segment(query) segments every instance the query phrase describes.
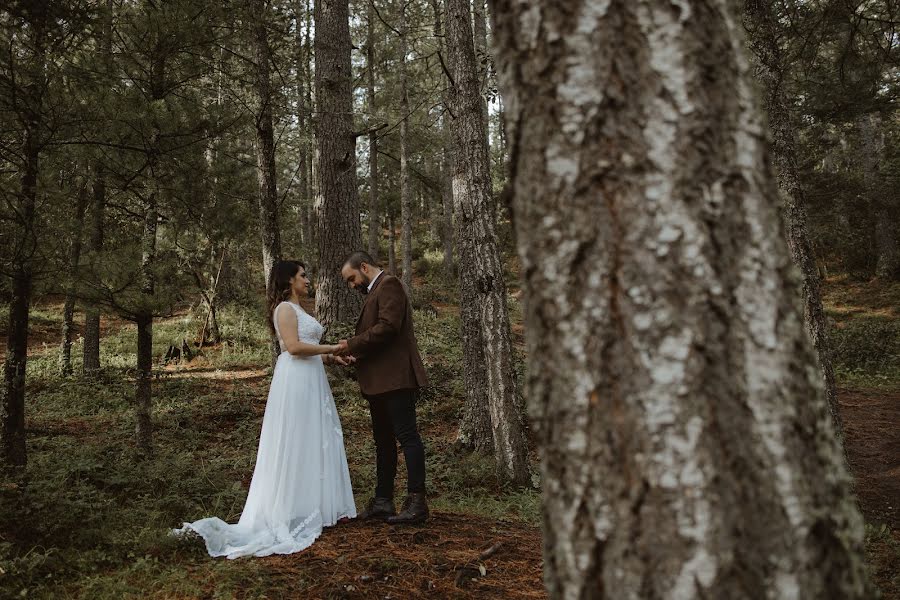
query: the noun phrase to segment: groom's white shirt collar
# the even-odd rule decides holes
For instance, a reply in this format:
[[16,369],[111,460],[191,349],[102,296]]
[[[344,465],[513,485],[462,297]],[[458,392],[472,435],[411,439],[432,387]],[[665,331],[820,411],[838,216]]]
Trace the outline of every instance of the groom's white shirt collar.
[[383,273],[383,271],[380,271],[378,275],[372,280],[368,286],[368,290],[367,291],[371,292],[372,288],[377,280]]

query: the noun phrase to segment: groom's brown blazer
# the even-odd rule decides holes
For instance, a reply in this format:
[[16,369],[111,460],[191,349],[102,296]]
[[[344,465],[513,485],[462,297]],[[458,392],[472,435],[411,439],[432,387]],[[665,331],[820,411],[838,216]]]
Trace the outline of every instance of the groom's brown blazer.
[[356,326],[356,335],[348,341],[349,350],[357,359],[357,378],[362,393],[368,397],[399,390],[416,389],[427,385],[427,378],[414,335],[412,308],[403,286],[399,279],[383,272],[375,281],[367,296]]

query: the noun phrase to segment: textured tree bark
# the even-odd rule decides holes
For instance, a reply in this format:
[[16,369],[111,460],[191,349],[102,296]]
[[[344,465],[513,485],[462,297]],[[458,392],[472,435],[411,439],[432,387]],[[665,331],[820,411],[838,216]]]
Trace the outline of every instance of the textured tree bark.
[[744,10],[751,49],[756,58],[755,74],[763,86],[763,104],[769,119],[769,126],[772,136],[771,152],[780,188],[783,194],[788,246],[791,256],[801,273],[805,324],[816,351],[823,378],[826,398],[839,440],[843,439],[841,418],[835,388],[835,379],[828,336],[826,316],[821,297],[821,283],[807,227],[806,194],[801,185],[796,157],[793,117],[783,87],[788,68],[779,43],[779,29],[774,4],[761,0],[745,0]]
[[326,327],[336,323],[352,323],[358,315],[361,307],[361,295],[350,290],[339,274],[346,257],[352,252],[362,248],[362,241],[356,171],[355,135],[353,129],[351,51],[348,0],[322,0],[315,3],[315,76],[317,111],[318,177],[320,187],[318,235],[319,272],[316,302],[317,317]]
[[507,110],[515,224],[525,292],[529,411],[540,445],[543,498],[545,580],[551,598],[872,598],[862,558],[863,530],[797,301],[799,295],[779,218],[779,203],[735,4],[727,1],[663,3],[647,0],[602,3],[591,0],[495,0],[492,6],[501,87]]
[[[496,236],[490,178],[490,163],[485,142],[485,129],[472,34],[469,0],[447,0],[448,62],[452,80],[450,97],[454,115],[450,123],[455,148],[452,175],[459,257],[459,281],[464,309],[471,296],[475,314],[464,313],[464,342],[469,328],[480,331],[483,360],[481,365],[473,365],[486,374],[486,393],[498,479],[523,486],[531,482],[527,461],[527,446],[522,417],[517,400],[504,274]],[[481,406],[467,406],[466,411],[481,411]]]
[[[379,241],[381,230],[381,217],[379,212],[378,191],[378,132],[372,131],[369,135],[369,202],[368,251],[377,264],[379,260]],[[375,19],[374,2],[369,2],[367,17],[367,42],[366,46],[367,74],[367,103],[370,125],[374,124],[374,119],[376,107],[375,88],[375,47],[374,24]]]
[[[102,163],[98,160],[95,164],[92,187],[92,201],[88,248],[92,271],[96,272],[99,268],[99,259],[103,250],[104,234],[104,218],[106,203],[106,196],[105,173]],[[97,373],[101,369],[100,358],[100,311],[96,305],[90,304],[85,308],[85,318],[82,369],[83,374],[90,375]]]
[[69,272],[67,276],[66,294],[64,303],[62,333],[59,363],[61,373],[66,376],[72,375],[71,353],[76,295],[78,283],[78,273],[82,243],[82,233],[86,210],[89,200],[87,185],[82,183],[77,197],[75,209],[75,216],[70,234]]
[[409,107],[407,61],[408,47],[408,25],[406,21],[406,1],[400,3],[400,13],[399,17],[400,29],[400,104],[399,108],[401,117],[400,130],[400,175],[401,197],[401,241],[402,281],[408,294],[412,296],[412,194],[409,165]]

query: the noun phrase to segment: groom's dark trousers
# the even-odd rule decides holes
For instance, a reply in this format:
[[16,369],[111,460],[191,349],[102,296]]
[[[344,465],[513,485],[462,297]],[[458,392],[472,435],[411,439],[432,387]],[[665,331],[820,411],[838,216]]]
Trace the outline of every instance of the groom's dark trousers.
[[407,488],[409,493],[425,493],[425,458],[424,447],[416,426],[415,403],[418,394],[417,390],[398,390],[374,396],[366,396],[370,408],[376,452],[377,483],[375,493],[377,497],[392,498],[397,467],[397,441],[404,454],[408,476]]
[[412,308],[400,280],[383,272],[372,284],[356,326],[356,335],[347,341],[351,352],[357,359],[357,377],[362,394],[369,401],[376,452],[377,482],[376,497],[392,498],[397,465],[397,442],[403,450],[408,472],[408,492],[413,493],[424,493],[426,476],[423,444],[416,425],[415,405],[419,389],[427,384],[427,378],[414,335]]

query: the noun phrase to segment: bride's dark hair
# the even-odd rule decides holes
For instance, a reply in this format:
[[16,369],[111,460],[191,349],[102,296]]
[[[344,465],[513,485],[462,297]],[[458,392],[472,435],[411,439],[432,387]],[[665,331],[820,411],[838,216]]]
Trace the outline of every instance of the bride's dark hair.
[[304,262],[292,260],[280,260],[275,262],[271,270],[267,290],[268,321],[269,327],[273,335],[277,335],[274,325],[274,313],[275,309],[281,302],[286,301],[290,298],[291,292],[290,280],[297,274],[300,268],[306,269]]

